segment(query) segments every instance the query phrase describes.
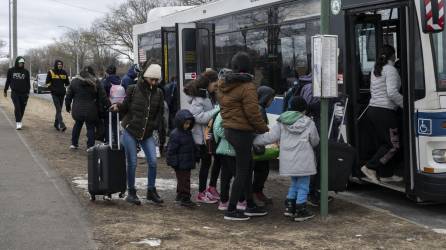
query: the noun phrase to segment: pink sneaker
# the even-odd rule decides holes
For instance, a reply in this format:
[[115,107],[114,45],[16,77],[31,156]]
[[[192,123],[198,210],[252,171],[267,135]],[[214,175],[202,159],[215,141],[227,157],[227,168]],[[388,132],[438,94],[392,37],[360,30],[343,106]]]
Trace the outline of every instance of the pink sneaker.
[[241,202],[238,202],[237,205],[237,209],[240,210],[244,210],[242,211],[246,210],[247,204],[247,202],[245,201]]
[[218,208],[218,210],[223,211],[227,211],[229,203],[230,202],[223,202],[225,203],[220,202]]
[[214,199],[219,200],[220,200],[220,195],[217,190],[216,187],[209,186],[207,190],[206,191],[211,194]]
[[196,201],[200,203],[213,204],[217,203],[219,201],[210,198],[208,194],[208,192],[204,191],[205,192],[198,193]]

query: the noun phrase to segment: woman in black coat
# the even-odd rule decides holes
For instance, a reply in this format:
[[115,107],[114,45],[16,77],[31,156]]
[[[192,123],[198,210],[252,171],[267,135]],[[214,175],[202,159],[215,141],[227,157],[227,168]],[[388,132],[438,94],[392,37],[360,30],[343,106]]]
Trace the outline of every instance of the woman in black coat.
[[73,80],[69,88],[65,99],[67,112],[72,112],[72,116],[75,121],[72,133],[72,142],[71,149],[77,149],[79,146],[79,138],[83,124],[85,123],[87,128],[87,137],[88,139],[87,144],[88,148],[94,146],[95,142],[95,125],[99,118],[99,107],[106,107],[110,106],[110,103],[103,88],[95,76],[94,70],[90,67],[87,67],[82,70],[79,77]]

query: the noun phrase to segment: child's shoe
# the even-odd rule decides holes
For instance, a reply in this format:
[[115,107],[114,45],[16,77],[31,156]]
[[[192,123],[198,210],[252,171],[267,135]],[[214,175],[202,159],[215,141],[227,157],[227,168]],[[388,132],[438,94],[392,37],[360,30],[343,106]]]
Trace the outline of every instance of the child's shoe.
[[229,204],[229,202],[220,202],[218,208],[218,210],[223,211],[227,211]]
[[206,191],[211,195],[213,199],[218,200],[220,200],[220,195],[217,190],[216,187],[209,186],[207,190]]
[[195,203],[192,201],[191,200],[189,197],[185,197],[180,201],[180,205],[188,208],[193,208],[197,206],[196,203]]
[[306,204],[297,204],[296,207],[296,214],[294,217],[294,221],[298,222],[302,222],[312,218],[315,216],[313,213],[306,208]]
[[294,217],[296,213],[296,200],[294,199],[286,199],[285,202],[285,209],[284,216],[289,217]]
[[256,206],[252,206],[254,207],[250,207],[246,208],[245,212],[243,213],[247,216],[252,217],[257,217],[266,216],[268,213],[264,208]]
[[247,206],[247,202],[245,201],[241,202],[238,202],[237,205],[237,210],[241,210],[242,211],[246,210]]
[[197,202],[202,203],[210,204],[214,204],[218,202],[218,200],[212,199],[211,195],[206,191],[202,191],[204,192],[198,193],[197,198]]

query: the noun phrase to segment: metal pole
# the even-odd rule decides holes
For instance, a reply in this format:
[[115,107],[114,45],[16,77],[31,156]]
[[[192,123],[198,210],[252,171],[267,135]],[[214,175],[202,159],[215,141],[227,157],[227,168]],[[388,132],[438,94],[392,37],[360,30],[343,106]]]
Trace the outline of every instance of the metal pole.
[[[321,124],[321,136],[320,149],[321,159],[320,181],[321,185],[320,190],[320,211],[322,219],[326,219],[328,215],[328,110],[329,100],[326,98],[321,98],[321,114],[320,120]],[[321,0],[321,34],[329,34],[329,14],[330,0]]]
[[80,74],[79,63],[79,52],[77,48],[76,51],[76,71],[78,76]]
[[12,39],[11,32],[12,34],[11,19],[11,0],[8,0],[9,4],[9,22],[9,66],[12,67],[13,65],[12,48]]
[[18,56],[17,39],[17,0],[13,0],[13,11],[12,9],[13,15],[13,21],[12,19],[13,27],[13,32],[12,36],[13,40],[13,61]]

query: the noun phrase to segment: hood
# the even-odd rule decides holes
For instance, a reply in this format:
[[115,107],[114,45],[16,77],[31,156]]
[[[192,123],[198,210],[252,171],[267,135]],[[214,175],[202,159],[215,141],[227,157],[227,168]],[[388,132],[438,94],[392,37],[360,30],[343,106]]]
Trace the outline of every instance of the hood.
[[277,121],[282,124],[285,125],[286,129],[290,131],[292,133],[300,134],[305,131],[308,127],[312,120],[308,117],[299,112],[295,111],[288,111],[281,114]]
[[78,78],[82,83],[86,85],[90,85],[96,87],[97,79],[95,76],[86,71],[82,71],[81,70],[80,75]]
[[135,64],[131,66],[128,71],[127,74],[131,79],[135,79],[137,77],[138,73],[137,65]]
[[253,75],[246,73],[234,73],[231,71],[226,71],[225,73],[220,76],[222,80],[219,81],[218,87],[219,89],[222,93],[229,92],[241,84],[253,81],[254,77]]
[[58,70],[57,65],[58,63],[62,63],[63,66],[63,61],[59,60],[55,60],[53,67],[54,70]]
[[274,98],[275,92],[273,89],[267,86],[260,86],[257,90],[258,97],[259,101],[259,105],[263,106],[261,107],[266,107],[268,101]]
[[119,85],[121,84],[121,80],[119,76],[115,75],[108,75],[105,80],[105,82],[109,82],[111,84],[115,85]]
[[25,60],[24,57],[20,56],[18,56],[15,61],[15,68],[19,68],[19,60],[23,59],[24,60]]
[[179,111],[178,111],[175,117],[175,126],[180,130],[184,131],[183,126],[186,120],[191,120],[192,122],[192,123],[189,129],[190,130],[193,128],[195,121],[193,114],[188,110],[181,110]]

